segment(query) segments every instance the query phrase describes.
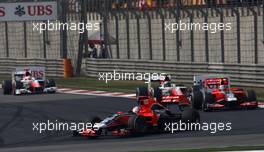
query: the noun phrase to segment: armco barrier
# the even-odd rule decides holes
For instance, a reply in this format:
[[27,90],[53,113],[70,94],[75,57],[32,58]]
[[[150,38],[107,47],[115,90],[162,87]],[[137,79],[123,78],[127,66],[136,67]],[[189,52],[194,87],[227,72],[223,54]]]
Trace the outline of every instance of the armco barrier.
[[63,60],[59,59],[22,59],[4,58],[0,58],[0,74],[4,75],[9,74],[11,74],[14,69],[19,66],[41,66],[46,68],[46,76],[49,77],[63,77]]
[[86,59],[86,67],[85,72],[87,76],[94,77],[99,77],[99,72],[113,72],[114,69],[118,72],[122,72],[137,73],[137,72],[144,73],[148,72],[155,73],[163,72],[167,73],[171,75],[174,81],[178,83],[192,83],[193,77],[195,75],[220,74],[230,76],[233,85],[253,87],[264,87],[264,65],[252,65],[230,64],[198,63],[188,63],[170,62],[154,61],[132,60],[118,60],[110,59],[112,60],[98,59]]

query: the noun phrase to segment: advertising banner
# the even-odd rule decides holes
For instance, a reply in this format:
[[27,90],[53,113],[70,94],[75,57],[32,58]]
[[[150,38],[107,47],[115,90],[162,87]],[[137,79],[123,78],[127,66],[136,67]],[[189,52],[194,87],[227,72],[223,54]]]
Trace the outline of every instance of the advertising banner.
[[29,66],[25,67],[16,67],[15,72],[19,72],[23,71],[27,72],[26,71],[30,72],[32,76],[36,78],[43,79],[45,78],[45,67],[32,66]]
[[22,2],[20,3],[0,3],[0,21],[30,21],[43,20],[41,21],[48,20],[56,20],[57,18],[57,3],[55,2]]

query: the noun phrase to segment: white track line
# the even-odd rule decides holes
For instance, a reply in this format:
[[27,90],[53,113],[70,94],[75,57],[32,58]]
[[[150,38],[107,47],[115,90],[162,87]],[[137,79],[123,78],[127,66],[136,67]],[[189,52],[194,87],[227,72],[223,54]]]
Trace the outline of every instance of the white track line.
[[264,102],[260,102],[259,104],[258,102],[258,107],[260,108],[264,108]]
[[98,91],[82,90],[75,90],[66,88],[65,88],[58,89],[58,92],[68,94],[84,95],[104,96],[111,97],[117,97],[130,98],[135,97],[135,94],[128,94],[120,92],[114,92]]

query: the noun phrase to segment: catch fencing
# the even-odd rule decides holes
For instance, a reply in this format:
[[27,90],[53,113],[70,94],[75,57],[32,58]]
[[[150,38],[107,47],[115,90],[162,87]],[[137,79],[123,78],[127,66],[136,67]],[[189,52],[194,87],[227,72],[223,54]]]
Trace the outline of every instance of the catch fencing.
[[[145,1],[137,0],[123,0],[119,1],[113,0],[55,0],[58,4],[58,20],[53,22],[72,23],[85,22],[100,23],[100,39],[106,46],[110,59],[115,60],[130,60],[134,62],[156,62],[182,64],[188,63],[193,65],[206,64],[230,64],[244,67],[253,65],[260,66],[264,64],[264,17],[263,0],[159,0],[149,0]],[[44,31],[40,35],[39,31],[33,31],[33,23],[42,23],[47,21],[40,22],[34,21],[25,21],[23,22],[0,22],[0,58],[11,59],[53,59],[70,58],[77,73],[80,73],[83,59],[83,54],[89,50],[89,30],[82,33],[78,31],[67,30],[53,31]],[[166,25],[173,23],[181,24],[181,22],[202,24],[205,23],[220,23],[225,24],[230,23],[232,30],[220,30],[213,32],[206,30],[176,30],[172,32],[166,29]],[[15,2],[11,0],[3,2]]]

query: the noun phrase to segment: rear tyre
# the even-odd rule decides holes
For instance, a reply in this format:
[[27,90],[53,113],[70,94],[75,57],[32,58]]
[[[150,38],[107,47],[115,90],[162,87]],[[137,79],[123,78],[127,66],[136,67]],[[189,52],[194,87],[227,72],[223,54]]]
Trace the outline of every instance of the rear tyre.
[[[250,102],[257,102],[257,98],[256,94],[254,90],[247,90],[247,101]],[[253,110],[259,107],[257,106],[254,107],[248,108]]]
[[96,117],[92,117],[91,120],[91,124],[93,125],[97,123],[100,123],[102,121],[99,117],[95,116]]
[[12,81],[10,80],[4,80],[2,84],[3,93],[4,95],[8,95],[12,93]]
[[[92,127],[93,128],[95,127],[93,126],[97,123],[100,123],[102,120],[101,121],[100,117],[94,116],[96,117],[92,117],[90,123],[91,121]],[[100,129],[98,130],[96,130],[96,135],[98,136],[93,137],[89,137],[92,138],[96,138],[100,136],[102,132],[102,130]]]
[[46,88],[55,87],[56,87],[56,84],[54,80],[52,79],[47,79],[46,82]]
[[141,134],[143,134],[147,132],[147,127],[148,129],[147,123],[145,121],[144,117],[136,115],[134,115],[130,117],[128,121],[128,128],[132,130],[132,132],[133,132],[140,135]]
[[185,109],[187,110],[183,111],[182,116],[182,122],[185,123],[185,130],[195,131],[197,129],[194,124],[195,122],[195,124],[199,124],[200,122],[200,116],[199,112],[192,108],[188,108],[190,109]]
[[186,123],[188,122],[193,123],[199,123],[200,121],[200,117],[199,112],[192,108],[186,108],[182,113],[182,121]]
[[154,90],[154,96],[159,103],[162,99],[162,90],[158,87],[157,86]]
[[149,92],[148,91],[148,87],[138,87],[136,90],[136,98],[139,105],[140,101],[140,97],[148,97]]
[[247,98],[249,102],[254,101],[258,100],[257,99],[257,98],[256,94],[254,90],[247,90]]
[[191,100],[192,104],[192,107],[198,110],[201,109],[202,109],[203,99],[203,95],[201,91],[199,90],[194,90],[193,88],[193,91],[191,95],[192,99],[191,97],[192,102]]
[[24,87],[22,82],[18,81],[16,81],[16,86],[15,84],[16,87],[14,88],[19,89],[23,89]]
[[215,101],[215,100],[214,96],[210,93],[205,93],[204,98],[204,100],[202,106],[202,110],[206,112],[209,112],[211,109],[208,107],[208,103],[214,103]]

